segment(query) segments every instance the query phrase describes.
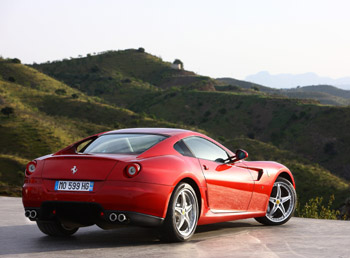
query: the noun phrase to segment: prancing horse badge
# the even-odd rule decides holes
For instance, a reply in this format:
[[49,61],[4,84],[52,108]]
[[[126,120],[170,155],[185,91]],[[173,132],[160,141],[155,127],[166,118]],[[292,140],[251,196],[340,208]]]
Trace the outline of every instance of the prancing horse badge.
[[71,168],[72,173],[75,174],[78,170],[75,165],[73,168]]

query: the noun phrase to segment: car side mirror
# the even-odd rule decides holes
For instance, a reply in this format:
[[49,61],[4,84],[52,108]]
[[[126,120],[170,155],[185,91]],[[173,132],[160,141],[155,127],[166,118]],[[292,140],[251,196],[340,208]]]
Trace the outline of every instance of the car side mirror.
[[248,153],[244,150],[240,149],[238,149],[235,154],[236,154],[236,159],[239,160],[246,159],[248,157]]
[[230,161],[234,162],[245,159],[248,157],[248,153],[244,150],[240,149],[238,149],[235,154],[235,157]]

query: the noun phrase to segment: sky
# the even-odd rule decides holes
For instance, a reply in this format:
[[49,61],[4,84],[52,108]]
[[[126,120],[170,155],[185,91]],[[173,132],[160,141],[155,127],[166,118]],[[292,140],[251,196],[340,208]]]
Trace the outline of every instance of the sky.
[[296,74],[313,72],[321,76],[336,78],[350,76],[350,1],[346,0],[230,0],[226,1],[222,0],[179,0],[173,1],[157,0],[11,0],[0,0],[0,55],[5,58],[19,58],[24,63],[39,63],[109,50],[118,50],[143,47],[147,52],[160,57],[165,61],[172,61],[177,58],[184,62],[185,69],[193,71],[199,74],[214,77],[230,77],[241,79],[261,71],[267,71],[272,74],[287,73]]

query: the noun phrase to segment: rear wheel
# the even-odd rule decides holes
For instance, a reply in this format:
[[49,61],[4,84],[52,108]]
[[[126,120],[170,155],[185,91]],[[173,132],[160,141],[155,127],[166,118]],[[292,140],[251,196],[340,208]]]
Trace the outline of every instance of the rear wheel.
[[278,178],[274,184],[271,194],[266,214],[264,217],[254,218],[259,222],[266,225],[280,225],[286,223],[290,219],[294,212],[296,205],[296,193],[294,188],[292,184],[287,180],[283,178]]
[[163,225],[162,240],[167,241],[176,242],[187,241],[194,233],[197,225],[199,210],[198,206],[198,202],[196,194],[192,186],[186,183],[180,183],[174,191],[169,204],[166,218]]
[[69,236],[74,234],[80,228],[68,228],[58,221],[42,221],[38,220],[37,223],[38,228],[45,234],[52,236]]

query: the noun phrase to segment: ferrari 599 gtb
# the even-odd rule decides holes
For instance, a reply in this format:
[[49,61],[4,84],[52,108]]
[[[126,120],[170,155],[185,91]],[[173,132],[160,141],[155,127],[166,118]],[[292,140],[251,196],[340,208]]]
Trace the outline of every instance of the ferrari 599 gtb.
[[249,155],[243,150],[232,152],[214,140],[202,134],[188,130],[160,128],[139,128],[112,131],[94,135],[77,142],[53,154],[37,158],[29,163],[26,168],[23,190],[23,203],[26,217],[36,222],[41,232],[53,236],[68,236],[74,234],[79,228],[96,224],[103,229],[108,229],[131,225],[158,227],[164,240],[169,241],[186,241],[193,235],[198,225],[214,223],[246,218],[255,218],[258,222],[269,225],[279,225],[288,221],[293,214],[296,204],[296,196],[294,179],[289,169],[279,163],[263,161],[243,161]]

